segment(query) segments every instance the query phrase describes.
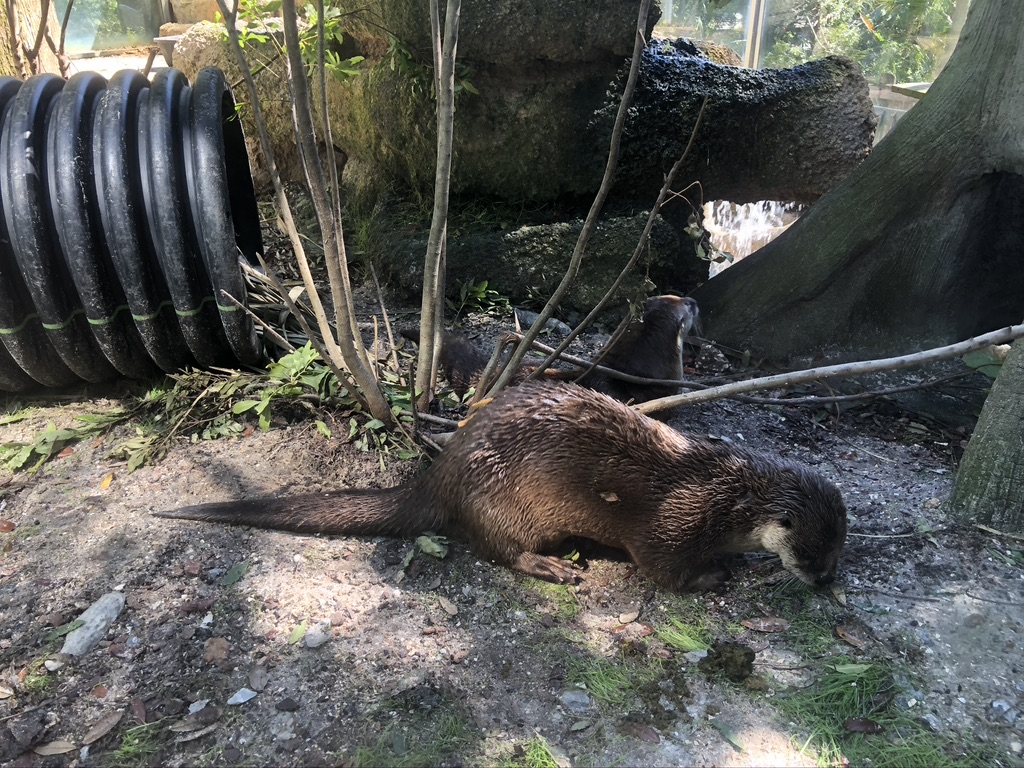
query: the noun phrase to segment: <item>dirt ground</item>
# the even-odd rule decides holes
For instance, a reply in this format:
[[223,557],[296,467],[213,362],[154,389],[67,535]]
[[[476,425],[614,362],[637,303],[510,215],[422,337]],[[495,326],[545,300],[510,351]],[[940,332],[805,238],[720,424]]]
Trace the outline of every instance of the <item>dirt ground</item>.
[[[1024,736],[1024,572],[1021,541],[950,523],[943,507],[983,381],[848,410],[838,417],[813,409],[718,402],[679,411],[669,422],[678,430],[715,436],[810,464],[839,485],[850,510],[850,532],[837,590],[815,591],[788,578],[775,557],[745,555],[728,562],[734,578],[717,594],[677,595],[652,586],[629,562],[602,554],[588,556],[576,588],[545,585],[474,558],[464,543],[453,540],[447,558],[435,559],[405,540],[307,537],[153,518],[151,512],[193,503],[249,496],[394,484],[418,470],[415,464],[360,451],[345,441],[347,415],[337,413],[331,440],[303,420],[233,439],[178,441],[162,461],[130,473],[108,450],[132,428],[73,448],[35,474],[0,475],[0,763],[19,765],[700,765],[773,766],[842,761],[818,742],[813,722],[794,716],[785,701],[820,684],[823,675],[843,662],[884,665],[896,684],[862,716],[868,720],[884,707],[919,727],[951,764],[1021,765]],[[5,412],[28,416],[3,427],[3,441],[30,440],[49,422],[65,426],[79,414],[112,408],[116,399],[78,397],[53,403],[8,398]],[[733,681],[670,639],[674,620],[750,650],[754,668]],[[79,658],[62,657],[59,632],[104,594],[123,594],[125,605],[97,646]],[[885,749],[905,742],[908,732],[857,733],[850,724],[837,740],[842,753],[857,740],[875,739]],[[902,753],[874,764],[929,764]]]

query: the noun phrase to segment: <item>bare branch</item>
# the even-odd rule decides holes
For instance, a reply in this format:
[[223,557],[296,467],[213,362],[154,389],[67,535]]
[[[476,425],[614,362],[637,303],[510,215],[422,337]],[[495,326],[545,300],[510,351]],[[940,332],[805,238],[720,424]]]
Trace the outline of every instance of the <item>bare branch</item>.
[[992,345],[1007,343],[1024,335],[1024,324],[1008,327],[950,345],[902,356],[821,367],[726,384],[700,391],[656,399],[634,406],[638,412],[647,414],[665,409],[704,402],[754,391],[780,388],[822,379],[851,377],[886,371],[919,367],[925,364],[961,357],[970,352]]

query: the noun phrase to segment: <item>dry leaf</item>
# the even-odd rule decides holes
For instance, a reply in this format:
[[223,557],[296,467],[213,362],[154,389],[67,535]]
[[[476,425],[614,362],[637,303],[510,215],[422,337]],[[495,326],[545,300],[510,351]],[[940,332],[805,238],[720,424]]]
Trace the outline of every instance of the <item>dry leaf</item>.
[[269,674],[267,669],[262,666],[255,666],[250,671],[248,677],[249,684],[252,689],[258,692],[265,689],[269,682]]
[[831,585],[831,592],[835,600],[842,606],[847,606],[847,600],[845,592],[840,585]]
[[230,652],[230,644],[224,637],[213,637],[206,641],[204,648],[204,661],[211,663],[220,664],[228,660]]
[[117,710],[109,713],[96,722],[88,731],[83,738],[83,744],[88,745],[100,739],[112,730],[120,721],[124,714],[124,710]]
[[91,692],[93,696],[98,699],[104,699],[108,694],[108,688],[102,684],[98,684],[93,688]]
[[765,633],[777,633],[786,631],[790,626],[790,622],[784,619],[777,617],[767,617],[758,619],[749,619],[741,621],[741,625],[753,631]]
[[845,723],[845,729],[849,732],[854,733],[875,734],[881,733],[883,729],[881,725],[874,721],[867,718],[849,718]]
[[835,631],[837,636],[841,639],[859,650],[864,650],[867,644],[850,630],[844,626],[838,626]]
[[14,690],[6,685],[0,685],[0,700],[6,699],[14,696]]
[[107,490],[110,486],[114,479],[114,473],[110,473],[103,479],[100,486],[102,490]]
[[650,726],[631,722],[624,726],[624,731],[645,742],[651,744],[658,744],[661,740],[660,734],[655,729]]
[[142,699],[136,698],[131,701],[131,711],[137,722],[141,724],[146,724],[147,720],[147,715],[145,703]]
[[66,741],[54,741],[47,744],[37,747],[33,750],[35,754],[43,756],[48,756],[64,754],[79,749],[76,745]]
[[630,611],[619,615],[618,620],[621,624],[628,624],[636,620],[639,616],[639,611]]
[[452,601],[440,595],[438,599],[441,607],[446,613],[453,617],[458,615],[458,608]]
[[6,533],[14,531],[17,528],[13,522],[3,519],[5,520],[0,520],[0,532]]
[[[74,454],[74,448],[69,446],[65,448],[58,453],[57,458],[66,458]],[[53,743],[58,743],[57,741]]]

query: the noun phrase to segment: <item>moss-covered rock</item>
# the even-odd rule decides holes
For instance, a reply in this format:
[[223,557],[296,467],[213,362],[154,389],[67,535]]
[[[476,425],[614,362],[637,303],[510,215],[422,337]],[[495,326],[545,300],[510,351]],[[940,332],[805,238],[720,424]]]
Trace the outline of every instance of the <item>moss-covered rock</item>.
[[[470,232],[451,235],[448,240],[447,261],[450,294],[457,294],[460,280],[488,280],[488,287],[517,303],[546,300],[562,278],[582,228],[582,220],[523,226],[508,231]],[[647,219],[646,212],[634,216],[610,218],[600,224],[592,237],[576,280],[562,306],[563,311],[585,311],[593,307],[604,294],[634,251]],[[660,292],[687,292],[699,278],[690,262],[679,258],[681,247],[678,235],[670,225],[659,219],[651,234],[650,246],[645,250],[638,267],[619,291],[618,298],[635,297],[649,278]],[[411,236],[390,235],[386,247],[390,286],[411,296],[418,295],[422,281],[422,268],[426,244],[426,233]]]

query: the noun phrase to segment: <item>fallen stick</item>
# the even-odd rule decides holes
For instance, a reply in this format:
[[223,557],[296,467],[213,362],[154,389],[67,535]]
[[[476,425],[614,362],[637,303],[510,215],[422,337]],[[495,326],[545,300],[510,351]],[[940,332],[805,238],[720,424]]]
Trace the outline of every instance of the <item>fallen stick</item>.
[[953,344],[903,356],[820,367],[737,382],[688,393],[655,399],[633,406],[638,412],[647,414],[670,408],[710,401],[748,392],[780,388],[822,379],[851,377],[886,371],[917,367],[934,362],[961,357],[968,353],[988,346],[1008,343],[1024,335],[1024,324],[1008,327]]

